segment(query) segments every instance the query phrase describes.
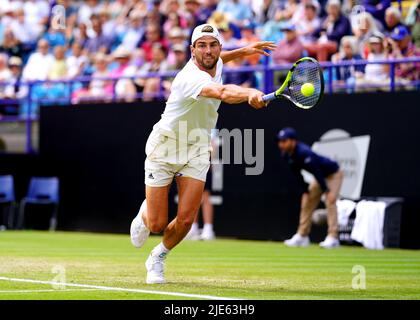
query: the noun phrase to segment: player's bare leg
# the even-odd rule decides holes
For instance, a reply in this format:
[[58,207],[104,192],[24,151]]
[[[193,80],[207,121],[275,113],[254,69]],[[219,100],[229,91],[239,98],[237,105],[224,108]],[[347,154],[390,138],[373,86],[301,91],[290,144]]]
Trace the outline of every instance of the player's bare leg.
[[[146,262],[147,276],[146,282],[150,284],[165,283],[164,270],[164,261],[170,250],[176,246],[188,233],[194,221],[199,208],[205,183],[202,181],[186,177],[177,177],[179,199],[178,206],[178,212],[176,218],[171,221],[164,231],[163,241],[153,249]],[[167,222],[160,220],[160,212],[156,211],[156,215],[149,211],[147,221],[152,226],[153,224],[152,219],[156,219],[156,231],[160,229]]]
[[178,210],[177,217],[166,227],[164,234],[163,243],[167,249],[171,249],[177,245],[186,235],[189,231],[195,219],[200,206],[205,183],[202,181],[196,179],[185,177],[177,177],[177,180],[179,196]]
[[164,230],[168,223],[168,197],[170,185],[162,187],[156,187],[146,186],[146,194],[147,208],[143,214],[143,219],[145,223],[149,230],[153,233],[158,233]]
[[157,233],[162,231],[166,227],[168,219],[168,200],[169,186],[159,187],[154,187],[146,186],[146,198],[143,202],[137,215],[133,220],[130,229],[131,243],[137,248],[141,248],[144,244],[149,236],[150,232]]

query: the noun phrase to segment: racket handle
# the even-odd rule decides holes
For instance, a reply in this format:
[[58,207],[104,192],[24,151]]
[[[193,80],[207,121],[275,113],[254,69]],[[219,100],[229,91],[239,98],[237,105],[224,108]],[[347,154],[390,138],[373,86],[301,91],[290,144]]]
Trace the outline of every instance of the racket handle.
[[263,96],[262,99],[264,101],[271,101],[275,99],[276,99],[275,92],[273,92],[269,94]]

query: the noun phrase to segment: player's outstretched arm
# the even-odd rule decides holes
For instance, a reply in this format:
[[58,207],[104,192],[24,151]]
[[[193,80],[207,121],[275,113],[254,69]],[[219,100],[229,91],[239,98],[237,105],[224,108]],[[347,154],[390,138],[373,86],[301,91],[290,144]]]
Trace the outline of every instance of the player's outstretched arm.
[[228,51],[221,51],[220,56],[224,64],[230,61],[238,58],[255,54],[261,54],[267,56],[271,55],[264,50],[272,51],[277,47],[274,42],[268,41],[259,41],[261,42],[256,42],[247,46],[240,48]]
[[217,99],[230,104],[236,104],[244,102],[248,102],[251,106],[257,109],[262,108],[268,104],[262,100],[264,93],[256,89],[250,88],[245,88],[235,85],[231,84],[221,85],[217,84],[213,84],[204,87],[201,92],[200,96]]

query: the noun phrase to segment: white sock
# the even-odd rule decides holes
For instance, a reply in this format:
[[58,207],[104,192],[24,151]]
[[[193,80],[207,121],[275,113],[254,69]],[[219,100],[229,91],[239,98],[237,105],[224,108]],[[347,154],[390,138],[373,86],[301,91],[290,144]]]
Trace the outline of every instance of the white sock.
[[193,232],[194,233],[198,231],[199,227],[198,223],[193,223],[191,227],[190,232]]
[[213,232],[213,224],[209,223],[205,223],[203,228],[203,232]]
[[163,243],[164,242],[160,242],[152,251],[152,256],[157,257],[161,259],[165,259],[167,255],[170,251],[170,250],[165,247]]

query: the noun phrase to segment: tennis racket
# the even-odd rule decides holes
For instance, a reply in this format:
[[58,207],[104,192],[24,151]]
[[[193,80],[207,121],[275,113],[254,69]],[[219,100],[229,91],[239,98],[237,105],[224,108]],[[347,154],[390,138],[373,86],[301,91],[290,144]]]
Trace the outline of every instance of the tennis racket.
[[[319,104],[324,92],[324,80],[321,67],[315,59],[308,57],[304,57],[295,62],[288,73],[284,82],[279,89],[262,97],[264,101],[271,101],[280,98],[284,98],[288,100],[298,107],[304,109],[309,109]],[[308,92],[303,89],[309,89],[309,93],[313,92],[308,95]]]

